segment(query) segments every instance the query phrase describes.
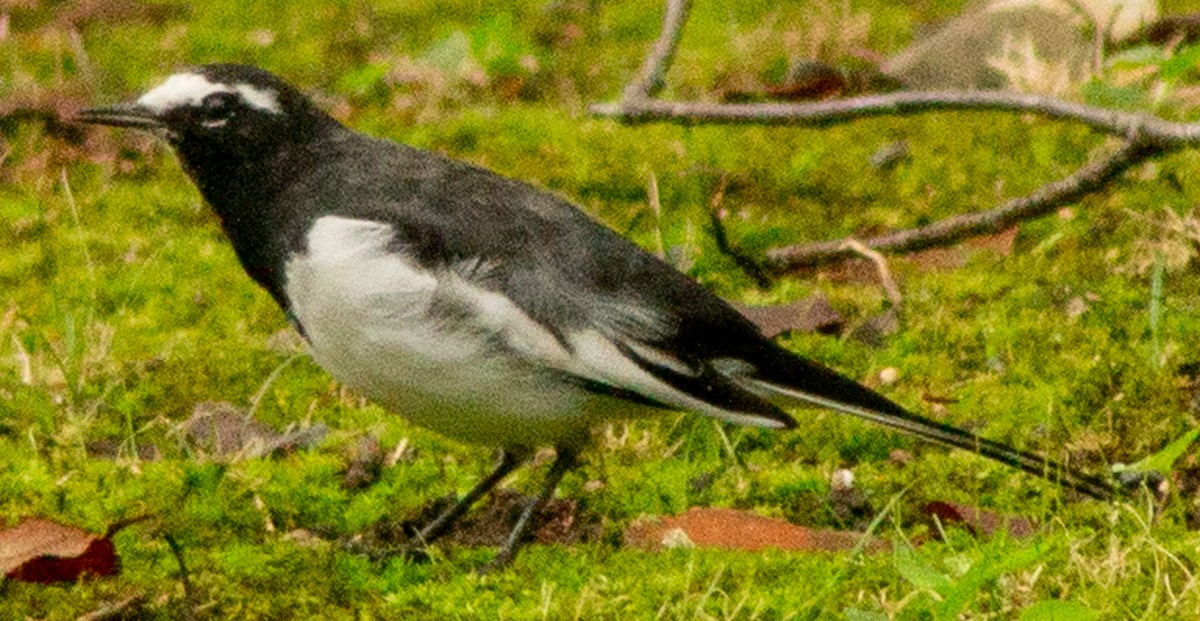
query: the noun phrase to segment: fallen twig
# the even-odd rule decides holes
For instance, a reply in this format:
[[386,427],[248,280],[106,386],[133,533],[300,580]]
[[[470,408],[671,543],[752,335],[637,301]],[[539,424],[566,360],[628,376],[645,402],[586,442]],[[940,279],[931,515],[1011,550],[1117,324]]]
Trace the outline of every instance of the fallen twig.
[[[807,126],[828,126],[870,117],[919,115],[937,111],[1001,111],[1038,115],[1055,120],[1077,123],[1122,140],[1124,144],[1111,156],[1087,163],[1068,176],[1046,184],[1030,194],[986,211],[955,216],[924,226],[861,240],[863,246],[879,251],[910,252],[953,244],[970,237],[1000,232],[1022,221],[1042,216],[1102,188],[1126,170],[1141,163],[1184,148],[1200,146],[1200,123],[1178,123],[1143,113],[1126,112],[1071,102],[1048,96],[999,91],[955,91],[899,92],[842,99],[797,103],[753,103],[729,104],[666,101],[652,97],[660,90],[687,17],[688,4],[681,0],[667,0],[662,32],[637,79],[626,88],[621,102],[592,105],[591,113],[628,123],[669,122],[688,124],[747,124]],[[840,239],[779,248],[769,251],[764,267],[781,271],[843,260],[857,252]],[[713,216],[718,245],[727,253],[728,244],[718,220]]]
[[132,614],[136,610],[141,607],[145,600],[145,594],[139,592],[117,602],[103,606],[92,612],[79,616],[76,621],[106,621],[112,619],[122,618]]
[[[1148,151],[1160,155],[1164,150],[1137,144],[1127,144],[1111,156],[1089,163],[1065,178],[1046,184],[1027,196],[1011,200],[992,210],[949,217],[924,226],[895,232],[862,240],[863,245],[876,250],[891,252],[911,252],[950,245],[971,237],[1001,232],[1022,221],[1048,214],[1101,188],[1129,168],[1146,160]],[[855,254],[841,239],[778,248],[768,252],[768,263],[773,269],[783,270],[814,266],[844,259]]]
[[690,7],[690,0],[667,0],[661,33],[651,52],[647,57],[636,79],[629,84],[624,91],[624,99],[628,101],[653,97],[665,86],[665,76],[674,56]]
[[851,238],[842,242],[846,248],[860,255],[874,263],[880,279],[880,283],[894,308],[900,306],[902,301],[902,295],[893,277],[885,257],[879,252],[868,247],[857,239]]
[[1133,141],[1162,145],[1200,145],[1200,123],[1183,123],[1168,121],[1148,114],[1119,111],[1067,101],[1050,96],[1002,91],[906,91],[849,98],[806,102],[720,103],[667,101],[659,99],[635,99],[613,104],[593,104],[590,109],[594,115],[614,118],[627,123],[661,122],[665,121],[686,124],[743,124],[809,126],[829,126],[871,117],[920,115],[940,111],[999,111],[1036,114],[1050,119],[1080,123],[1094,130]]
[[174,537],[168,533],[164,533],[163,536],[177,562],[180,572],[180,579],[184,593],[184,600],[185,618],[191,620],[196,618],[196,600],[194,590],[191,583],[187,566],[183,554],[182,548]]
[[757,285],[764,288],[772,283],[762,265],[740,249],[732,245],[728,238],[721,215],[721,207],[728,184],[728,175],[722,175],[717,190],[710,202],[709,213],[714,239],[719,251],[728,256],[745,272],[754,279]]

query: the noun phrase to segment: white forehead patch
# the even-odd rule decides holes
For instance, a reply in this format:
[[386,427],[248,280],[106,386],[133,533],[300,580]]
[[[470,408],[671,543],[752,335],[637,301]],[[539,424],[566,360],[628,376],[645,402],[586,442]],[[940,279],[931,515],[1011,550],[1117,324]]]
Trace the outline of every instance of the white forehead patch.
[[200,104],[207,95],[222,92],[238,93],[245,102],[252,107],[271,113],[280,113],[281,109],[276,95],[273,91],[242,83],[232,85],[213,82],[201,74],[193,73],[183,73],[170,76],[165,82],[146,93],[139,99],[138,103],[159,112],[182,106],[195,106]]

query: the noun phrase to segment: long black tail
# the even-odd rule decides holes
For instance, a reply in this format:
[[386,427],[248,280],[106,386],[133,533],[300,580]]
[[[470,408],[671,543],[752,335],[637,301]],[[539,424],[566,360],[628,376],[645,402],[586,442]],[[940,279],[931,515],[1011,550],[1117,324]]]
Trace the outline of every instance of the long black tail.
[[1119,489],[1116,482],[1079,472],[1050,459],[984,438],[959,428],[912,413],[873,391],[821,365],[798,357],[773,346],[767,351],[757,352],[772,359],[757,366],[756,376],[736,379],[745,388],[764,396],[775,396],[804,401],[878,423],[926,440],[976,453],[1067,487],[1092,498],[1103,500],[1111,499]]

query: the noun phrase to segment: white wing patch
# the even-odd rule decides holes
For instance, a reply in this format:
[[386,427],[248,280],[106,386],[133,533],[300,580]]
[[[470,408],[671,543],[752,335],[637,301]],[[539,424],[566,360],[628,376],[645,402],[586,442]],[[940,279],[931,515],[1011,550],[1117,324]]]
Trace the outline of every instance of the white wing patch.
[[[566,370],[579,376],[593,379],[615,387],[633,391],[661,402],[738,424],[766,427],[781,428],[785,425],[781,421],[754,414],[748,414],[719,407],[682,391],[656,378],[620,351],[610,339],[593,330],[573,334],[569,339],[576,353]],[[687,369],[682,363],[673,359],[670,364],[665,361],[669,354],[658,351],[657,360],[651,361],[662,366],[676,366]],[[646,354],[649,349],[639,344],[638,355]]]
[[222,92],[237,93],[249,106],[271,113],[280,113],[281,109],[276,94],[272,91],[244,83],[232,84],[215,83],[199,73],[179,73],[171,76],[165,81],[139,98],[138,103],[160,113],[177,107],[198,105],[210,94]]
[[687,365],[676,357],[668,353],[635,340],[622,340],[621,342],[631,351],[648,363],[669,370],[674,373],[687,377],[696,377],[700,375],[700,370]]

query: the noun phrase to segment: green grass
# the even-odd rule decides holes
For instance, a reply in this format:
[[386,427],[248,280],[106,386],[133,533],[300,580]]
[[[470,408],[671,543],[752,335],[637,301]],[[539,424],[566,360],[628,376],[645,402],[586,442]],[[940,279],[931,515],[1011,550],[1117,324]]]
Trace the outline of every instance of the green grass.
[[[263,394],[257,417],[279,429],[298,420],[326,424],[332,431],[320,447],[283,457],[219,464],[179,445],[176,428],[200,401],[248,403],[293,351],[275,344],[287,324],[270,299],[244,276],[215,221],[165,146],[129,132],[95,130],[80,144],[28,116],[0,119],[0,436],[0,525],[38,514],[100,532],[119,519],[147,513],[157,518],[116,535],[123,573],[64,586],[0,584],[0,619],[71,619],[137,590],[147,593],[146,618],[181,618],[184,606],[177,565],[162,533],[180,542],[203,615],[239,619],[888,618],[1016,618],[1039,602],[1066,600],[1108,618],[1195,618],[1200,611],[1195,500],[1176,497],[1153,519],[1143,502],[1069,503],[1052,486],[971,455],[931,447],[826,411],[799,410],[800,430],[785,434],[729,427],[735,462],[713,423],[693,415],[614,425],[560,489],[602,519],[603,536],[595,543],[531,547],[505,572],[480,578],[473,572],[493,551],[442,546],[429,564],[368,560],[329,542],[302,543],[286,534],[299,529],[349,536],[471,485],[491,464],[488,449],[458,445],[353,396],[305,358],[285,368]],[[96,16],[71,28],[54,18],[70,5],[11,10],[10,35],[0,43],[0,100],[106,104],[131,96],[181,65],[220,60],[258,63],[289,77],[352,127],[475,162],[557,191],[647,248],[658,238],[693,255],[692,275],[731,300],[760,303],[788,301],[820,290],[853,322],[880,312],[885,296],[875,284],[843,280],[834,269],[784,278],[764,292],[715,248],[705,210],[723,174],[731,181],[725,200],[731,237],[747,251],[906,226],[996,204],[1065,174],[1104,148],[1104,140],[1072,125],[985,114],[941,114],[905,120],[876,119],[827,129],[623,126],[586,117],[587,103],[615,98],[658,31],[658,2],[517,2],[498,10],[480,2],[293,3],[150,5],[111,24]],[[879,390],[915,410],[931,413],[923,393],[959,400],[934,414],[992,437],[1101,470],[1113,462],[1134,463],[1198,425],[1193,365],[1200,359],[1200,280],[1186,224],[1196,222],[1198,155],[1184,152],[1129,174],[1105,193],[1021,229],[1011,255],[973,250],[959,269],[932,269],[907,258],[893,260],[905,297],[901,330],[881,348],[811,334],[787,337],[783,344],[869,383],[893,366],[900,380]],[[827,498],[831,471],[848,465],[882,517],[877,531],[900,546],[928,533],[919,509],[930,500],[956,501],[1037,519],[1042,527],[1028,541],[950,533],[949,541],[877,554],[633,550],[620,546],[622,530],[641,515],[672,514],[694,506],[736,507],[819,527],[840,526]],[[787,58],[786,42],[864,26],[859,41],[830,41],[835,55],[862,43],[887,52],[905,45],[920,22],[952,14],[956,7],[864,1],[845,14],[839,1],[777,5],[757,0],[735,7],[699,1],[671,77],[671,97],[706,98],[717,83],[771,76]],[[386,452],[405,441],[412,453],[367,489],[347,492],[340,484],[345,452],[364,432],[378,436]],[[874,172],[866,162],[878,148],[902,137],[913,157],[889,174]],[[658,179],[663,213],[660,225],[646,204],[649,175]],[[117,457],[90,457],[87,444],[117,441]],[[510,485],[529,491],[541,480],[537,469],[514,476]],[[139,460],[135,447],[158,445],[162,459]],[[898,447],[916,455],[902,468],[888,457]],[[703,474],[712,479],[702,490],[688,483]]]

